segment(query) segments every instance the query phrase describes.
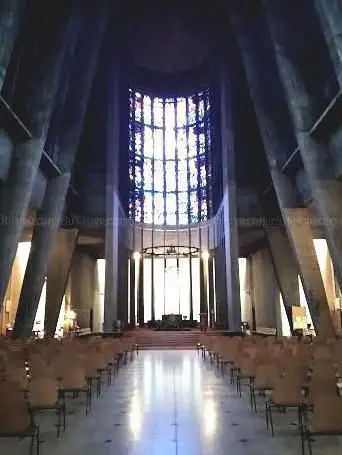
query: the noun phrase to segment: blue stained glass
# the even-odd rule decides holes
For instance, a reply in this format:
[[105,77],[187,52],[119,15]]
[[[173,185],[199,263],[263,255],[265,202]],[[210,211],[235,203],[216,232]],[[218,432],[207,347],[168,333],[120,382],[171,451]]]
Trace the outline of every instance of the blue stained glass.
[[153,131],[151,127],[147,127],[146,125],[144,132],[144,156],[146,157],[153,158]]
[[194,124],[196,121],[196,104],[193,97],[191,97],[188,102],[189,106],[188,124]]
[[199,112],[199,121],[202,121],[204,117],[205,113],[205,108],[204,99],[202,99],[204,98],[200,99],[198,106]]
[[192,222],[196,222],[196,221],[198,218],[198,196],[197,192],[193,191],[190,194],[190,215]]
[[194,189],[197,188],[198,184],[198,180],[197,161],[194,159],[190,160],[189,161],[189,171],[190,185],[190,189]]
[[206,134],[202,133],[198,135],[199,141],[199,153],[201,153],[201,154],[206,152],[205,135]]
[[142,100],[141,96],[136,96],[135,101],[135,120],[139,122],[142,120]]
[[197,137],[195,133],[194,128],[190,128],[189,131],[189,157],[192,157],[197,155]]
[[206,92],[193,97],[185,98],[153,98],[129,90],[130,122],[128,134],[129,164],[129,185],[130,183],[128,213],[135,221],[158,225],[174,225],[178,224],[185,225],[189,222],[195,223],[208,217],[208,209],[211,205],[207,191],[211,173],[210,163],[206,162],[206,153],[210,145],[210,118],[208,114],[210,108],[209,99]]
[[145,159],[144,162],[144,190],[147,191],[152,191],[153,187],[152,188],[153,183],[152,164],[152,160],[150,159]]

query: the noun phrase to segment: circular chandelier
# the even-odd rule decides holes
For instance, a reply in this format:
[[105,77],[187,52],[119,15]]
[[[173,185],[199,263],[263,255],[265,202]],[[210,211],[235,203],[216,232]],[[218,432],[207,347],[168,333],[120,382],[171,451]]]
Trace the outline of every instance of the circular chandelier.
[[192,246],[174,245],[166,245],[164,246],[153,246],[142,249],[142,254],[147,256],[168,257],[187,257],[194,256],[200,253],[200,249],[196,247]]

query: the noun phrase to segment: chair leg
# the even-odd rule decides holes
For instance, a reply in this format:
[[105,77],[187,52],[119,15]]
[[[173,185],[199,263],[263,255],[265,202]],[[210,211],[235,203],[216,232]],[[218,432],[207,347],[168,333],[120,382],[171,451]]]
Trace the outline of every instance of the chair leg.
[[273,422],[272,407],[270,403],[268,401],[269,416],[271,428],[271,432],[273,437],[274,437],[274,429]]
[[268,405],[266,400],[265,405],[265,412],[266,426],[267,431],[269,428],[269,420]]
[[57,440],[60,436],[61,420],[62,415],[62,411],[61,407],[57,407],[56,409],[57,415]]
[[37,427],[36,432],[36,455],[40,455],[40,431],[39,427]]

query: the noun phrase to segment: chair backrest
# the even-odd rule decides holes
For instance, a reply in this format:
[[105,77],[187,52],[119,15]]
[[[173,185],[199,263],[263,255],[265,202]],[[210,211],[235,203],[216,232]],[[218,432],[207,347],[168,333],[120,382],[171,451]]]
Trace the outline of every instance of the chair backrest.
[[44,406],[54,406],[58,399],[58,387],[56,379],[49,377],[44,378],[35,378],[30,381],[29,390],[28,400],[30,405],[35,407]]
[[0,392],[0,433],[19,433],[24,431],[30,424],[30,417],[26,401],[18,383],[7,380],[1,383]]
[[317,397],[314,403],[313,416],[312,425],[314,430],[316,429],[322,431],[334,433],[342,433],[342,398],[338,396],[329,394],[322,394],[321,396]]

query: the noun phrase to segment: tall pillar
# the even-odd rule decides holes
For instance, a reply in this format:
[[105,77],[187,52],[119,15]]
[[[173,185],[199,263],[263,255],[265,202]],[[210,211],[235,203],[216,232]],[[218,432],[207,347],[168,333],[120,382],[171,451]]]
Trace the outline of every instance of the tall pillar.
[[26,4],[21,0],[3,0],[0,6],[0,92],[2,87],[15,42],[20,26],[20,20],[22,12]]
[[86,252],[79,249],[76,249],[73,259],[70,276],[71,278],[71,304],[72,310],[76,312],[78,326],[82,329],[92,329],[92,319],[94,307],[96,285],[95,287],[96,260],[93,258]]
[[119,68],[115,66],[115,57],[112,58],[114,62],[108,77],[109,92],[108,101],[106,125],[107,140],[106,144],[107,150],[106,187],[106,217],[108,221],[106,224],[105,241],[105,256],[106,260],[105,279],[104,322],[104,332],[111,332],[113,329],[113,322],[118,320],[118,291],[119,287],[118,278],[119,258],[118,254],[119,250],[119,228],[122,214],[119,196],[119,169],[120,145],[121,141],[120,132],[120,115],[121,111],[120,94],[120,79]]
[[[289,210],[298,208],[301,204],[296,188],[287,176],[280,171],[280,163],[286,159],[288,152],[283,140],[284,125],[289,124],[289,119],[285,113],[279,116],[279,106],[272,101],[281,99],[281,84],[272,82],[264,77],[265,66],[264,55],[270,55],[269,61],[267,63],[270,69],[276,70],[275,62],[273,62],[270,54],[271,49],[265,39],[261,28],[262,22],[256,25],[257,14],[252,16],[248,14],[248,2],[237,2],[232,15],[232,21],[236,34],[257,119],[267,158],[271,171],[271,175],[275,191],[284,222],[288,238],[291,244],[292,256],[287,248],[289,264],[295,265],[292,275],[301,275],[304,290],[311,314],[317,329],[319,322],[318,312],[324,314],[327,321],[327,327],[320,330],[332,335],[333,329],[329,319],[329,309],[313,243],[313,236],[310,226],[306,226],[306,234],[295,225],[306,219],[307,213],[303,211],[301,217],[293,222],[289,217]],[[291,280],[293,286],[289,287],[280,264],[282,263],[283,257],[277,258],[279,252],[274,237],[272,240],[270,229],[268,229],[268,237],[276,268],[283,299],[289,315],[291,311],[291,306],[298,304],[298,290],[294,283],[294,276]],[[286,113],[286,104],[282,110]],[[301,256],[305,253],[305,259]]]
[[291,331],[293,327],[292,314],[292,306],[300,306],[299,287],[298,279],[299,269],[293,254],[290,242],[289,242],[286,230],[283,226],[265,226],[265,231],[272,260],[276,276],[286,311]]
[[144,257],[145,256],[141,255],[139,262],[138,287],[137,285],[137,303],[138,307],[137,312],[138,324],[143,325],[144,323]]
[[73,256],[76,247],[78,236],[78,229],[60,229],[57,233],[50,259],[47,272],[46,291],[45,329],[45,337],[50,338],[54,337],[63,300],[67,284]]
[[[74,55],[75,61],[72,68],[67,95],[61,118],[62,125],[58,140],[59,156],[58,162],[59,166],[65,173],[55,179],[47,181],[47,196],[40,214],[42,219],[49,219],[53,212],[54,229],[48,224],[40,226],[39,232],[34,230],[30,255],[28,262],[31,268],[26,271],[22,293],[23,305],[31,305],[33,309],[29,310],[30,320],[34,320],[37,307],[34,302],[39,300],[56,234],[63,214],[65,200],[70,181],[73,165],[78,148],[83,128],[85,114],[97,65],[98,58],[107,21],[108,15],[107,7],[96,9],[97,21],[93,16],[91,25],[85,20]],[[46,243],[50,245],[50,249],[45,248],[41,251],[39,260],[30,260],[44,236]],[[56,309],[61,302],[55,301]],[[41,289],[37,283],[41,283]],[[21,317],[18,310],[18,318]],[[56,181],[60,182],[57,186]],[[34,314],[30,315],[32,310]]]
[[304,68],[299,64],[303,62],[302,55],[296,54],[302,51],[291,41],[292,31],[291,33],[292,24],[285,20],[272,0],[264,0],[267,18],[275,51],[275,55],[281,80],[284,87],[289,108],[292,115],[293,124],[305,170],[312,190],[312,194],[321,217],[327,221],[331,220],[334,222],[325,222],[323,226],[330,253],[333,261],[335,271],[340,287],[342,287],[342,225],[338,222],[342,217],[342,182],[335,180],[333,163],[329,152],[328,139],[324,141],[315,137],[310,131],[320,113],[315,112],[316,101],[305,89],[308,75],[304,74]]
[[[236,190],[235,167],[235,162],[236,144],[234,136],[234,124],[235,94],[233,93],[235,86],[234,76],[230,74],[231,79],[229,81],[227,68],[222,66],[220,70],[221,119],[222,158],[223,190],[224,232],[226,284],[226,303],[228,307],[228,319],[227,323],[228,327],[231,331],[241,331],[241,308],[240,301],[239,268],[238,228],[237,217]],[[230,67],[231,73],[235,71]]]
[[214,259],[213,257],[214,251],[211,251],[208,260],[208,275],[207,279],[208,289],[208,301],[209,319],[210,327],[213,327],[214,319],[214,304],[215,306],[214,298],[215,294],[214,293],[214,267],[213,265]]
[[205,261],[202,255],[202,252],[200,252],[199,264],[200,270],[200,312],[208,314],[207,291],[206,293],[206,278],[205,265]]
[[130,322],[131,326],[135,327],[136,323],[136,291],[136,266],[135,259],[131,254],[130,259],[130,311]]
[[47,272],[48,264],[54,245],[54,240],[59,228],[59,216],[63,209],[70,180],[70,174],[66,173],[59,176],[49,181],[42,207],[38,214],[32,237],[30,254],[28,260],[18,306],[15,324],[13,330],[13,336],[16,338],[24,338],[30,336],[33,326],[42,290]]
[[[0,224],[0,309],[2,305],[18,244],[22,234],[24,226],[23,221],[27,213],[43,149],[61,69],[61,64],[65,49],[65,44],[69,29],[69,11],[67,7],[62,8],[57,0],[53,0],[48,6],[43,7],[40,13],[42,22],[46,20],[45,15],[46,7],[52,9],[56,6],[53,23],[47,28],[43,23],[38,24],[32,24],[24,38],[25,52],[17,75],[16,88],[13,97],[13,109],[20,115],[22,120],[30,130],[34,138],[26,142],[17,144],[12,155],[11,163],[6,182],[0,189],[0,214],[8,221]],[[39,58],[36,57],[39,50]]]
[[314,0],[319,19],[321,20],[322,26],[330,53],[335,70],[337,78],[341,87],[342,87],[342,4],[340,0]]
[[217,327],[226,329],[228,326],[228,313],[226,283],[226,274],[225,270],[226,264],[225,257],[224,244],[220,243],[215,250],[215,275],[216,311],[216,323]]

